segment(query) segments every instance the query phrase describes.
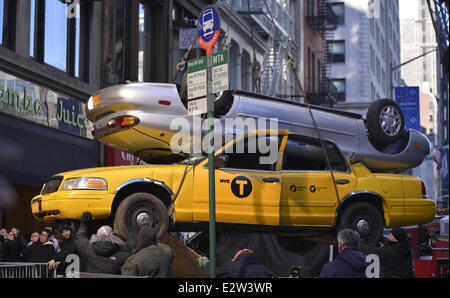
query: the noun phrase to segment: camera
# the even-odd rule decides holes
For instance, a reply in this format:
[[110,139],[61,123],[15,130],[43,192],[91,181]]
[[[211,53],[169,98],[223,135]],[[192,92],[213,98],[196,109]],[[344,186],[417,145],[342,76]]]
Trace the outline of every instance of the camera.
[[294,266],[294,264],[291,268],[291,274],[290,274],[292,278],[299,278],[300,276],[300,270],[301,266]]

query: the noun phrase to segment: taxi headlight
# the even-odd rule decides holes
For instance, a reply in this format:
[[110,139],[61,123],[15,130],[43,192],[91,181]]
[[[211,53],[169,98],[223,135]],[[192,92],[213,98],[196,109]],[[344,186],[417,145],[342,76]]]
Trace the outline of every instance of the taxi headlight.
[[106,180],[101,178],[85,177],[82,177],[78,178],[73,178],[65,180],[62,185],[60,191],[67,190],[72,190],[76,189],[80,190],[84,189],[85,190],[107,190],[107,184]]

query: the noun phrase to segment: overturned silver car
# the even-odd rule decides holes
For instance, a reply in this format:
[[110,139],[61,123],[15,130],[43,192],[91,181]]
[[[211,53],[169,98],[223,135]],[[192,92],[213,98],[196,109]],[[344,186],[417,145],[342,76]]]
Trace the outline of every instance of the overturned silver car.
[[[187,100],[181,98],[175,84],[158,83],[129,83],[109,87],[101,90],[90,98],[86,107],[86,115],[94,124],[92,132],[97,140],[114,148],[131,153],[149,163],[162,163],[175,162],[186,157],[186,153],[174,153],[171,147],[171,139],[178,132],[170,125],[178,119],[193,123],[202,119],[201,115],[188,116]],[[335,142],[352,162],[360,161],[373,171],[386,172],[399,172],[418,166],[430,152],[430,143],[425,135],[413,129],[405,131],[402,111],[396,103],[388,98],[371,103],[366,118],[359,114],[312,105],[310,106],[322,138]],[[306,104],[280,99],[243,91],[227,91],[215,100],[215,116],[221,123],[230,118],[257,119],[264,118],[269,119],[276,117],[279,129],[287,129],[292,132],[317,137],[318,133]],[[220,133],[224,135],[245,133],[235,129],[231,131],[225,129]],[[204,134],[206,131],[206,122],[202,126]]]

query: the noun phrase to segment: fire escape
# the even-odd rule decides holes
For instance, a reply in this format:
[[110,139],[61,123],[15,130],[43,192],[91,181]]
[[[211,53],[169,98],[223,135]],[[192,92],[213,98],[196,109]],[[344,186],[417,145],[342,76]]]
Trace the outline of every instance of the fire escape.
[[449,36],[449,14],[448,10],[449,4],[449,0],[427,0],[427,2],[430,13],[435,31],[436,36],[436,40],[438,44],[441,61],[444,66],[447,73],[447,78],[449,71],[449,54],[448,50]]
[[322,37],[323,43],[322,50],[317,52],[321,58],[322,63],[317,88],[313,81],[317,78],[308,78],[306,94],[309,102],[313,104],[327,106],[332,106],[336,102],[335,95],[337,91],[330,79],[331,74],[332,52],[334,32],[336,30],[337,18],[335,14],[331,8],[330,3],[326,0],[306,0],[306,21],[309,26]]
[[287,9],[279,1],[273,0],[252,0],[248,2],[248,0],[227,0],[228,5],[233,5],[232,9],[240,14],[240,16],[253,26],[254,32],[266,40],[266,45],[260,74],[261,90],[261,94],[272,96],[286,96],[292,95],[292,86],[294,81],[288,68],[285,59],[285,51],[287,48],[291,57],[299,50],[289,41],[293,34],[293,21]]

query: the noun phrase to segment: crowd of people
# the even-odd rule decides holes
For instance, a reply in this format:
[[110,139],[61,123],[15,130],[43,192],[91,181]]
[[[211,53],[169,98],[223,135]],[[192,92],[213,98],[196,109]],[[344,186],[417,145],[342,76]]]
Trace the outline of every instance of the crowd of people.
[[[171,268],[176,254],[169,246],[158,242],[155,231],[149,227],[144,227],[140,229],[139,233],[126,242],[115,234],[110,226],[101,226],[94,235],[89,235],[89,225],[92,219],[90,212],[84,212],[77,232],[73,226],[63,226],[59,229],[62,239],[58,242],[51,226],[45,226],[40,233],[32,232],[28,243],[17,228],[5,229],[0,229],[0,262],[15,262],[46,263],[49,269],[56,270],[58,275],[65,276],[67,264],[66,257],[72,253],[80,257],[80,272],[142,276],[153,278],[164,278],[173,277]],[[412,253],[405,230],[401,228],[393,228],[387,239],[383,238],[380,246],[368,246],[360,243],[360,235],[355,231],[348,229],[344,229],[337,234],[338,249],[339,253],[333,260],[324,265],[320,272],[319,278],[362,278],[369,277],[367,268],[371,263],[367,261],[366,255],[373,254],[378,256],[380,263],[379,277],[390,278],[415,278]],[[264,265],[259,263],[253,251],[247,248],[243,248],[238,250],[224,267],[218,268],[217,277],[234,278],[267,278],[276,277]],[[207,261],[203,263],[206,272],[210,271]]]
[[33,232],[28,243],[17,228],[12,228],[8,231],[2,227],[0,238],[0,262],[21,262],[46,264],[50,270],[56,270],[58,276],[65,276],[66,268],[70,263],[66,262],[67,255],[78,255],[80,262],[80,272],[107,274],[116,274],[165,278],[172,277],[171,265],[176,255],[169,246],[158,242],[154,230],[149,227],[142,228],[137,236],[126,242],[116,235],[110,226],[101,226],[94,235],[89,235],[89,229],[92,218],[90,212],[85,212],[81,218],[77,232],[73,226],[63,226],[59,229],[62,239],[58,242],[51,226],[45,226],[40,233]]

